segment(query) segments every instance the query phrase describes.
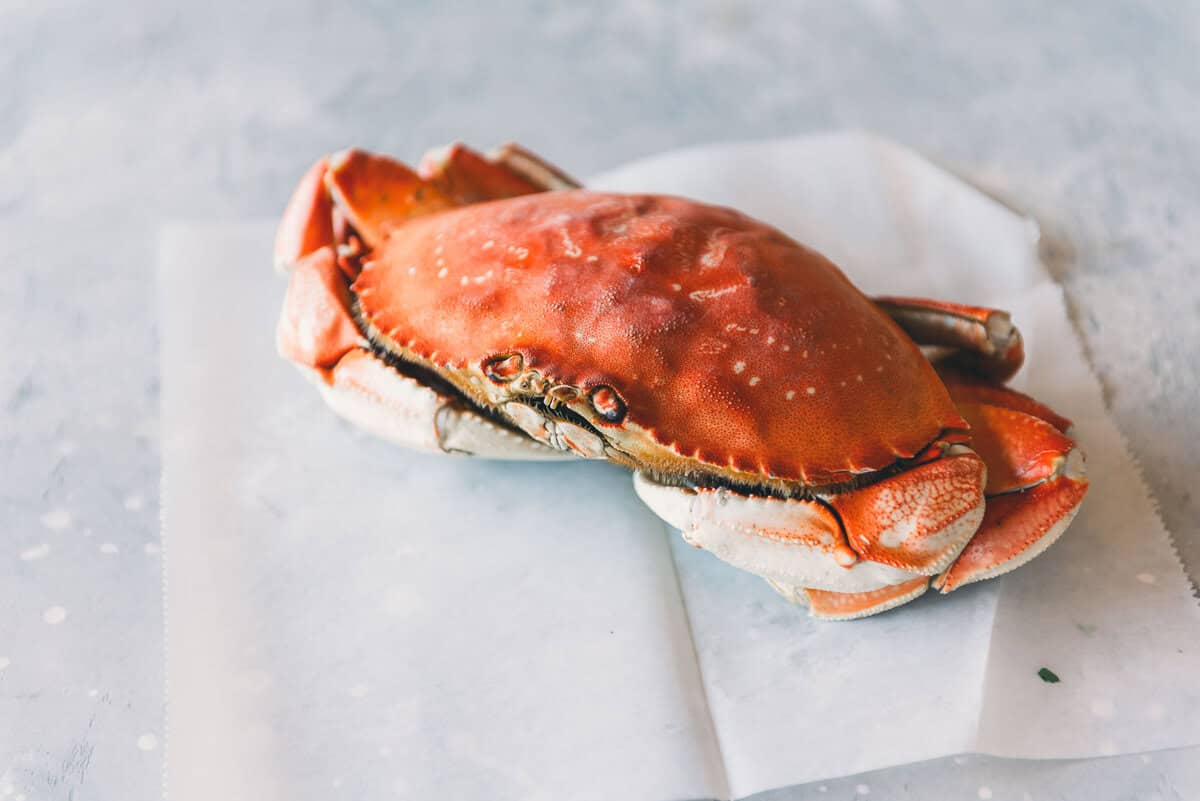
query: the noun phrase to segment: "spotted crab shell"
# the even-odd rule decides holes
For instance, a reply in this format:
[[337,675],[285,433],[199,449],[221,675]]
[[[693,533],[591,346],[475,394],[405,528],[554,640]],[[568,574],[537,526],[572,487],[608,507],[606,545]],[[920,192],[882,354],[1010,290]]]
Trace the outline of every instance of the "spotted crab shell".
[[915,344],[828,260],[768,226],[734,211],[673,197],[578,191],[544,193],[465,207],[404,221],[378,243],[353,285],[360,320],[379,349],[433,370],[482,406],[503,411],[514,400],[545,412],[544,399],[551,392],[577,423],[603,436],[604,456],[661,474],[711,474],[755,483],[765,479],[819,486],[835,484],[914,456],[948,430],[967,429],[944,387]]

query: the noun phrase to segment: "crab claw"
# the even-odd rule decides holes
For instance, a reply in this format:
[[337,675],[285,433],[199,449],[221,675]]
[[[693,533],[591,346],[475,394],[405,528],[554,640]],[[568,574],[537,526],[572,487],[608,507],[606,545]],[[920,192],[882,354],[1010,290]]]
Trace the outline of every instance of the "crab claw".
[[1025,412],[986,403],[957,402],[958,410],[971,425],[972,447],[988,465],[988,478],[985,493],[990,497],[1028,489],[1057,475],[1067,455],[1074,451],[1075,442],[1048,422]]
[[659,516],[682,531],[685,540],[738,567],[766,578],[779,593],[808,606],[816,617],[860,617],[893,607],[924,592],[929,576],[942,572],[955,558],[977,528],[984,512],[984,462],[963,446],[950,446],[942,458],[926,462],[876,483],[836,495],[809,500],[748,496],[725,489],[692,490],[660,484],[641,473],[635,474],[635,488],[642,500]]
[[986,514],[978,532],[951,567],[934,581],[936,588],[945,593],[969,583],[995,577],[1018,568],[1041,554],[1060,537],[1072,521],[1087,490],[1088,485],[1083,472],[1083,460],[1078,451],[1072,451],[1057,476],[1029,489],[988,499]]
[[984,489],[987,472],[982,459],[965,446],[953,445],[940,458],[921,464],[878,482],[829,497],[828,502],[837,512],[847,533],[851,547],[864,559],[923,575],[931,575],[946,569],[976,530],[984,513]]
[[935,587],[945,593],[972,582],[998,576],[1023,565],[1042,553],[1060,537],[1076,514],[1088,488],[1084,460],[1074,441],[1055,426],[1062,419],[1050,412],[1049,420],[1012,407],[1027,406],[1025,397],[1002,387],[992,387],[993,397],[1007,405],[961,401],[962,395],[951,385],[960,412],[971,423],[973,445],[988,465],[987,510],[979,529],[954,563],[933,582]]
[[783,585],[797,585],[843,592],[865,592],[913,579],[913,573],[890,565],[862,560],[851,546],[835,514],[821,501],[748,496],[724,489],[693,490],[660,484],[639,471],[634,477],[636,494],[660,517],[681,531],[686,541],[735,566]]
[[[986,510],[970,526],[965,546],[941,566],[931,585],[944,594],[969,583],[1002,575],[1036,558],[1056,541],[1071,523],[1088,489],[1083,458],[1074,441],[1064,433],[1070,422],[1028,396],[978,378],[958,376],[946,382],[960,412],[971,425],[972,447],[986,465]],[[898,606],[926,592],[925,581],[917,579],[869,591],[833,591],[799,583],[771,582],[773,587],[791,601],[808,607],[812,616],[837,621],[874,614]],[[884,529],[889,518],[868,503],[874,486],[886,487],[888,481],[830,499],[852,533],[855,518]],[[886,560],[888,555],[878,553],[878,543],[886,543],[891,538],[877,531],[860,544],[851,532],[848,542],[867,558]]]

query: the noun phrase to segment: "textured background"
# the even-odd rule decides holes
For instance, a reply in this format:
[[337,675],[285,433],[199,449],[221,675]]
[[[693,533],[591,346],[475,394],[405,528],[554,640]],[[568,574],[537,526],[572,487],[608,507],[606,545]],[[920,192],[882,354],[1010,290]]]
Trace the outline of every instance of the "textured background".
[[[1113,410],[1142,464],[1194,579],[1200,566],[1197,368],[1200,356],[1200,79],[1200,6],[1192,4],[994,2],[658,3],[419,5],[363,0],[333,4],[209,0],[179,8],[160,2],[0,2],[0,343],[0,739],[0,799],[155,799],[161,773],[162,691],[154,263],[157,225],[167,219],[232,219],[276,215],[296,177],[316,155],[354,143],[414,158],[427,146],[458,138],[484,146],[515,138],[582,175],[663,149],[700,142],[773,136],[834,127],[863,126],[913,146],[1039,216],[1050,234],[1045,255],[1062,280]],[[792,798],[1200,798],[1200,752],[1187,751],[1099,762],[1018,764],[975,758],[942,761],[780,794]]]

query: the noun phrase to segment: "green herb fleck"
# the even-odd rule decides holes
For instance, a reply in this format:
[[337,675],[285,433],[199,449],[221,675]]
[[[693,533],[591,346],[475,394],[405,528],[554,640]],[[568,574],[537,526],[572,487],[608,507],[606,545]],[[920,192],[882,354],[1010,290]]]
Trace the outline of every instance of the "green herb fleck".
[[1059,683],[1060,679],[1058,675],[1046,667],[1043,667],[1038,670],[1037,674],[1045,683]]
[[1097,632],[1097,626],[1093,624],[1077,623],[1076,625],[1077,629],[1087,636],[1091,636]]

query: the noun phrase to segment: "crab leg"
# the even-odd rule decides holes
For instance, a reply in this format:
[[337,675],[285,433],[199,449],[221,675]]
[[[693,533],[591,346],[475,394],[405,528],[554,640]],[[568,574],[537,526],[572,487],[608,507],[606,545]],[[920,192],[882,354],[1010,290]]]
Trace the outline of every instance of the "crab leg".
[[850,620],[880,613],[912,601],[924,594],[931,583],[928,577],[921,576],[910,580],[868,591],[854,593],[834,592],[781,584],[768,580],[770,586],[792,603],[807,607],[811,616],[818,619],[834,621]]
[[966,402],[980,403],[1006,408],[1025,413],[1049,423],[1064,434],[1068,432],[1072,424],[1070,420],[1060,415],[1046,405],[1027,395],[995,382],[961,370],[957,370],[943,362],[935,366],[940,378],[949,391],[954,401],[959,404]]
[[918,298],[883,297],[875,299],[877,305],[890,316],[920,345],[952,349],[947,361],[1001,381],[1008,379],[1020,368],[1024,358],[1023,343],[1019,331],[1012,323],[1008,313],[1000,310]]
[[327,158],[320,158],[304,175],[291,195],[276,233],[274,245],[274,263],[277,272],[286,273],[304,256],[324,246],[334,244],[333,215],[332,204],[324,183],[329,164]]
[[484,157],[459,142],[427,152],[418,166],[418,174],[423,178],[434,183],[445,194],[452,198],[460,205],[517,196],[536,192],[580,188],[578,182],[541,158],[515,144],[506,144]]
[[507,144],[485,157],[458,143],[426,152],[416,172],[394,159],[352,148],[316,162],[302,178],[290,198],[277,231],[274,253],[277,270],[286,271],[304,256],[325,245],[347,245],[346,225],[351,226],[367,247],[379,244],[389,231],[407,219],[461,205],[544,191],[579,187],[577,182],[550,164],[516,145]]
[[448,208],[484,195],[540,191],[536,183],[522,174],[456,146],[429,167],[425,178],[392,159],[351,150],[317,162],[303,178],[288,204],[275,241],[276,264],[292,274],[277,331],[278,352],[295,363],[319,386],[326,400],[339,414],[376,435],[413,449],[511,459],[564,459],[563,454],[483,415],[461,397],[430,387],[378,357],[352,317],[352,282],[362,248],[379,244],[391,229],[408,218]]

